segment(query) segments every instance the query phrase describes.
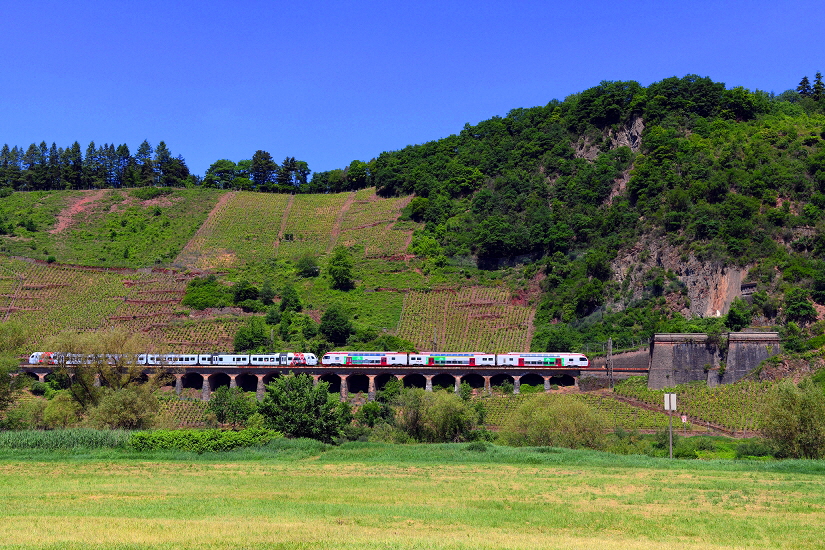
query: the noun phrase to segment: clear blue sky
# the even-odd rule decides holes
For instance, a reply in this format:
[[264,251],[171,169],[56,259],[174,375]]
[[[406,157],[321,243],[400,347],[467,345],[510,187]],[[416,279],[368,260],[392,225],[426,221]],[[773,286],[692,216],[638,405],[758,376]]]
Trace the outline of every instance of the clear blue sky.
[[24,147],[44,140],[64,147],[78,140],[84,151],[89,142],[127,144],[134,153],[141,140],[165,141],[174,155],[182,154],[193,173],[202,174],[215,159],[247,160],[258,149],[268,150],[279,163],[287,155],[306,161],[315,171],[346,167],[353,158],[367,161],[382,152],[439,138],[514,108],[542,105],[596,85],[603,80],[636,80],[644,86],[667,77],[696,73],[727,84],[779,93],[797,85],[802,76],[825,70],[822,41],[825,26],[825,5],[814,1],[562,1],[330,1],[155,1],[13,2],[3,1],[4,29],[0,34],[2,115],[0,142]]

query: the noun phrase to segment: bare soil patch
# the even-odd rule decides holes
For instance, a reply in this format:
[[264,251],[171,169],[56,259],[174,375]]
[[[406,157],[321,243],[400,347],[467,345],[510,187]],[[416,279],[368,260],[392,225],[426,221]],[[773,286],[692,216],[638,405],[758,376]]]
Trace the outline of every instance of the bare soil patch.
[[87,211],[91,204],[102,199],[106,193],[104,189],[89,191],[81,191],[85,194],[80,198],[74,200],[57,215],[57,222],[54,227],[48,232],[52,234],[56,234],[72,227],[75,223],[75,218]]

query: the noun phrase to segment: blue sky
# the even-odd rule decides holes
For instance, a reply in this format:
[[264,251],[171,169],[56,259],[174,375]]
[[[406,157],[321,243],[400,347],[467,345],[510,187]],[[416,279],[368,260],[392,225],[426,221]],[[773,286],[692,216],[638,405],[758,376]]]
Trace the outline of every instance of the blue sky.
[[466,121],[472,124],[518,107],[542,105],[609,80],[636,80],[644,86],[667,77],[697,73],[728,85],[779,93],[797,85],[802,76],[825,70],[822,53],[825,3],[796,1],[603,1],[442,1],[237,1],[34,2],[4,2],[4,31],[0,35],[2,49],[0,142],[24,147],[44,140],[64,147],[77,140],[84,150],[89,142],[127,144],[133,152],[144,138],[154,145],[164,139],[174,155],[182,154],[193,173],[202,174],[216,159],[247,160],[258,149],[269,151],[278,162],[288,155],[306,161],[313,170],[341,169],[355,159],[367,161],[382,152],[458,133]]

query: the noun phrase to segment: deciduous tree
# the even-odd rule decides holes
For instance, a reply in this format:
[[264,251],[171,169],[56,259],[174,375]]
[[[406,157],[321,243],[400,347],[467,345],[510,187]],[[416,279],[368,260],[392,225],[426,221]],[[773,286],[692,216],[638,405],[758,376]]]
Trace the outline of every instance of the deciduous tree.
[[289,373],[276,379],[267,386],[265,396],[260,406],[260,411],[266,419],[267,427],[277,430],[291,437],[306,437],[328,442],[338,435],[343,425],[343,421],[337,395],[329,394],[329,384],[323,380],[315,384],[309,375]]

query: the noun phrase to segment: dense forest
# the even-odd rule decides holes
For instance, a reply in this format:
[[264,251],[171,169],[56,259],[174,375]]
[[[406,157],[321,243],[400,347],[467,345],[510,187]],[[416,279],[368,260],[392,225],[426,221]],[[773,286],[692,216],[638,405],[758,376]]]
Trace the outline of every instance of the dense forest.
[[[436,268],[471,264],[487,270],[520,263],[530,265],[529,275],[540,273],[543,293],[536,318],[535,349],[573,348],[579,343],[625,337],[700,324],[702,330],[738,329],[759,318],[769,325],[781,320],[793,342],[825,332],[811,322],[817,317],[811,301],[825,305],[825,88],[818,72],[812,84],[806,76],[795,89],[776,94],[733,87],[696,75],[668,78],[645,87],[633,81],[611,81],[540,107],[518,109],[465,128],[445,138],[380,154],[368,162],[356,160],[341,169],[311,173],[306,162],[287,156],[279,166],[267,151],[257,150],[249,161],[216,160],[201,178],[190,174],[183,157],[173,157],[163,141],[153,149],[145,140],[133,156],[126,145],[89,145],[84,156],[78,142],[65,149],[54,146],[3,147],[0,153],[0,188],[8,190],[79,189],[111,187],[178,186],[298,193],[329,193],[375,187],[382,196],[414,195],[403,217],[426,225],[415,234],[410,250]],[[682,283],[667,263],[644,268],[642,293],[627,284],[631,277],[616,273],[618,254],[638,245],[640,263],[644,263],[650,239],[662,240],[685,261],[692,258],[704,264],[749,267],[747,279],[759,285],[750,302],[737,301],[725,318],[701,322],[683,318],[665,299],[683,291]]]

